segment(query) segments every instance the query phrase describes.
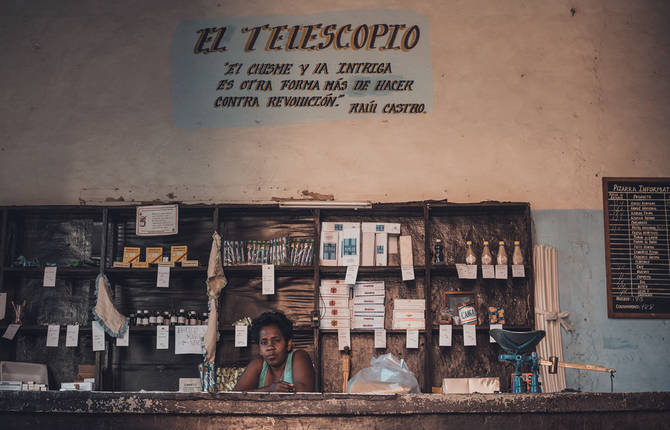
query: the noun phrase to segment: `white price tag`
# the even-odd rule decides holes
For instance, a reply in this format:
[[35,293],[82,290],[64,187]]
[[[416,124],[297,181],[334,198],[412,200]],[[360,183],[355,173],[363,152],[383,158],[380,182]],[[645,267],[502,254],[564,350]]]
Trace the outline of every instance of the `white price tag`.
[[67,326],[66,337],[66,347],[77,347],[78,345],[79,325],[69,325]]
[[156,328],[156,349],[169,349],[169,326],[162,325],[158,325]]
[[374,342],[375,348],[380,349],[385,349],[386,347],[386,330],[384,329],[375,329],[374,334]]
[[235,325],[235,347],[248,347],[248,325]]
[[419,346],[419,332],[418,330],[414,330],[408,329],[406,332],[406,348],[411,349],[417,349]]
[[468,324],[463,326],[464,346],[476,346],[476,325]]
[[169,287],[170,275],[170,267],[168,266],[158,266],[157,273],[157,287],[162,288],[167,288]]
[[403,266],[401,267],[402,279],[404,281],[413,280],[415,279],[414,272],[414,267],[412,266]]
[[46,266],[44,269],[43,286],[46,287],[55,287],[57,267],[55,266]]
[[7,293],[0,293],[0,320],[4,319],[6,314],[6,305]]
[[175,354],[202,354],[204,350],[204,337],[207,329],[207,325],[200,325],[196,326],[175,326]]
[[262,264],[262,295],[271,295],[275,294],[275,268],[273,264]]
[[105,351],[105,333],[103,327],[96,321],[92,321],[92,343],[93,351]]
[[14,338],[20,326],[19,324],[10,324],[5,331],[5,332],[2,337],[11,340]]
[[60,329],[60,325],[48,325],[46,342],[46,346],[49,347],[58,347]]
[[346,346],[347,347],[351,348],[350,339],[350,329],[348,328],[338,328],[338,349],[340,350],[344,350]]
[[439,346],[452,346],[452,334],[453,330],[452,325],[439,325]]
[[525,270],[524,265],[512,265],[512,276],[515,277],[525,277]]
[[486,279],[491,279],[495,278],[495,266],[493,265],[482,265],[482,277]]
[[345,279],[345,283],[351,285],[352,285],[356,283],[357,275],[359,267],[358,265],[351,265],[347,267],[347,269]]
[[[502,329],[503,327],[503,325],[501,324],[490,324],[490,329]],[[490,336],[490,343],[496,343],[496,342],[493,337]]]
[[456,264],[457,271],[459,279],[477,279],[477,266],[475,265],[460,264]]
[[498,279],[507,279],[508,277],[508,266],[506,265],[496,265],[495,268],[495,278]]
[[121,337],[117,337],[116,340],[116,346],[119,347],[125,347],[129,346],[129,338],[130,328],[128,328]]

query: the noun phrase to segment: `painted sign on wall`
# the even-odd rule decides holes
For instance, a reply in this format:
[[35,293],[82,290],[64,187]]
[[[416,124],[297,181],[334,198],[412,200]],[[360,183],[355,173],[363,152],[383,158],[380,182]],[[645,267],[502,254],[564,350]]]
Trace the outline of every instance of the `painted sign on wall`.
[[424,115],[431,111],[433,95],[428,23],[425,17],[414,12],[401,10],[331,11],[314,15],[213,18],[181,22],[175,32],[171,48],[173,118],[176,124],[184,128],[269,125],[344,120],[354,117]]

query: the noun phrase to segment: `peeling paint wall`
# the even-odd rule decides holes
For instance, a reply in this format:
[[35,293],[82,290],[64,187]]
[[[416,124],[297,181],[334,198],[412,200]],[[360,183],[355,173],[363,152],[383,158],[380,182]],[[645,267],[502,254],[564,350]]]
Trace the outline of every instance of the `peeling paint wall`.
[[[670,120],[669,32],[666,27],[670,4],[661,0],[639,1],[536,2],[523,0],[487,1],[368,1],[315,1],[299,5],[294,2],[200,1],[93,2],[80,0],[58,2],[27,0],[0,3],[0,49],[4,56],[0,74],[0,204],[65,204],[171,200],[187,202],[266,201],[276,198],[302,198],[302,191],[331,195],[340,200],[402,201],[423,199],[529,201],[537,209],[599,208],[601,176],[670,176]],[[434,76],[434,111],[426,115],[360,118],[337,122],[269,127],[180,129],[172,123],[169,51],[173,30],[181,20],[242,15],[302,14],[362,8],[377,9],[409,8],[426,16],[430,23],[430,45]]]

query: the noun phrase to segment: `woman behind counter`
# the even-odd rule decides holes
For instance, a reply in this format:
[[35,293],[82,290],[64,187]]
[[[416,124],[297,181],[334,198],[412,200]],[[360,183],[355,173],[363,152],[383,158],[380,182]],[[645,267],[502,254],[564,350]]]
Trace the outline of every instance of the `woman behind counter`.
[[263,313],[252,321],[251,332],[251,341],[258,341],[260,356],[252,360],[248,365],[235,386],[235,391],[281,392],[310,392],[315,391],[315,374],[313,365],[310,357],[305,351],[299,350],[294,351],[292,347],[293,324],[281,311]]

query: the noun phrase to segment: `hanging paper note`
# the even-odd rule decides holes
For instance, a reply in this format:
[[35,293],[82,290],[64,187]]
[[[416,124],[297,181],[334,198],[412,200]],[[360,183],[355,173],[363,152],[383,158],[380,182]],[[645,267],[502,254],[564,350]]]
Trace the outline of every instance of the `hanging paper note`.
[[506,265],[495,265],[495,275],[496,279],[507,279],[508,277],[508,266]]
[[386,330],[384,329],[375,329],[374,334],[374,340],[375,348],[380,349],[385,349],[386,347]]
[[473,264],[472,265],[464,264],[456,264],[457,271],[459,279],[477,279],[477,266]]
[[486,279],[491,279],[495,278],[495,266],[493,265],[483,265],[481,266],[482,270],[482,277]]
[[92,321],[92,341],[93,351],[101,351],[105,350],[105,333],[103,327],[96,321]]
[[271,295],[275,294],[275,270],[273,264],[262,264],[262,295]]
[[170,274],[170,267],[168,266],[158,266],[157,273],[157,287],[162,288],[168,288],[169,286]]
[[452,331],[453,333],[452,325],[439,325],[439,346],[452,346]]
[[415,349],[419,347],[419,332],[418,330],[414,330],[408,329],[406,332],[406,348],[411,349]]
[[359,267],[358,265],[349,265],[351,266],[347,266],[347,270],[345,278],[345,283],[351,285],[352,285],[356,283],[357,275]]
[[402,280],[405,281],[413,280],[415,279],[413,266],[402,266],[401,268]]
[[175,326],[175,354],[202,354],[204,349],[204,338],[207,327],[206,325],[200,325],[196,326]]
[[[501,324],[490,324],[490,330],[493,329],[502,329],[503,327],[503,325]],[[496,343],[494,338],[490,336],[490,343]]]
[[248,347],[248,325],[235,325],[235,347]]
[[476,325],[463,325],[464,346],[476,346]]
[[525,277],[525,270],[524,265],[512,265],[512,273],[513,277]]
[[351,348],[350,339],[350,329],[348,328],[338,328],[338,349],[340,350],[344,350],[346,346],[347,347]]
[[46,342],[46,346],[49,347],[58,347],[60,329],[60,325],[48,325]]
[[55,287],[57,267],[55,266],[46,266],[44,269],[43,286],[46,287]]
[[164,205],[136,207],[136,236],[149,236],[174,235],[178,233],[178,205]]
[[67,326],[66,337],[66,347],[76,347],[78,346],[78,342],[79,326],[77,325],[69,325]]
[[6,314],[6,305],[7,293],[0,293],[0,320],[4,319]]
[[14,338],[20,326],[19,324],[10,324],[5,331],[4,335],[3,333],[3,338],[5,338],[11,340]]
[[119,347],[125,347],[129,346],[129,337],[130,329],[127,329],[122,336],[116,338],[116,346]]
[[169,326],[163,325],[157,325],[156,328],[156,349],[169,349]]

